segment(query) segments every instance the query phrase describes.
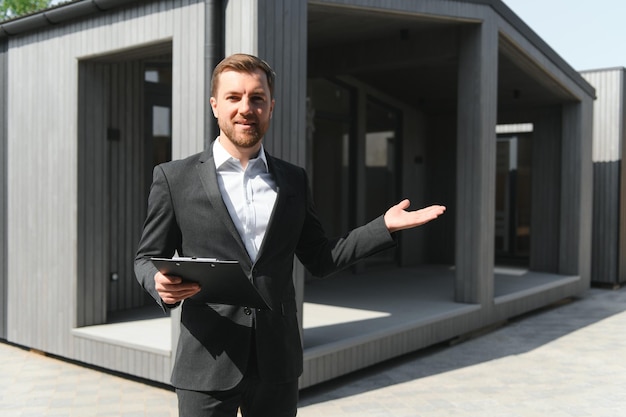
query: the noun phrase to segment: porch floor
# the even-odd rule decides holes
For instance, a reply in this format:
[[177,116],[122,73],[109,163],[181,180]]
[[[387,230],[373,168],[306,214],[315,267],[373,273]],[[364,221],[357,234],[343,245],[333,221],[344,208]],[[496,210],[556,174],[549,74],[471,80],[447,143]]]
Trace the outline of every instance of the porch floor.
[[[325,350],[336,344],[354,343],[355,339],[370,338],[389,329],[432,322],[453,315],[462,314],[464,310],[475,309],[473,305],[454,302],[454,267],[427,265],[418,267],[372,270],[359,274],[343,272],[326,279],[307,282],[305,286],[305,299],[303,316],[305,360],[307,355],[320,349]],[[171,350],[171,322],[169,316],[164,316],[155,305],[140,309],[112,314],[107,324],[74,329],[74,333],[89,338],[140,349],[155,350],[165,353]],[[546,286],[550,287],[571,278],[552,274],[538,273],[516,268],[495,268],[494,297],[503,299]]]

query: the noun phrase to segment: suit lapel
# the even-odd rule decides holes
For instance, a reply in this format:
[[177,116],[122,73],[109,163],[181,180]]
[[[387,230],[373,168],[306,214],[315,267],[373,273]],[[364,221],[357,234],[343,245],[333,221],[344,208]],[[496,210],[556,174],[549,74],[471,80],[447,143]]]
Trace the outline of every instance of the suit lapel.
[[268,153],[266,149],[265,151],[269,170],[272,174],[277,188],[277,195],[276,202],[272,211],[266,232],[263,239],[261,246],[257,255],[257,260],[261,258],[268,243],[272,237],[281,227],[279,219],[283,216],[284,211],[287,204],[288,198],[291,193],[290,190],[288,178],[281,168],[279,164],[274,163],[273,158]]
[[212,152],[212,143],[207,150],[201,156],[197,166],[197,170],[204,190],[213,209],[215,214],[228,230],[236,241],[245,255],[245,259],[249,259],[245,246],[241,238],[222,198],[218,183],[214,160]]

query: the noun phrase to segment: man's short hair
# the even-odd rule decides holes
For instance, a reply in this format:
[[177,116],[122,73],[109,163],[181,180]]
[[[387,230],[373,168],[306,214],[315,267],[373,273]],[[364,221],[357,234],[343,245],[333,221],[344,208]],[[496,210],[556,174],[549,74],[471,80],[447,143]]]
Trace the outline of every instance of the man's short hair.
[[273,98],[274,90],[275,73],[268,63],[255,56],[241,53],[231,55],[223,59],[215,68],[212,75],[212,83],[211,96],[215,98],[219,82],[219,77],[223,72],[231,70],[231,71],[251,73],[260,68],[266,75],[267,81],[269,87],[271,98]]

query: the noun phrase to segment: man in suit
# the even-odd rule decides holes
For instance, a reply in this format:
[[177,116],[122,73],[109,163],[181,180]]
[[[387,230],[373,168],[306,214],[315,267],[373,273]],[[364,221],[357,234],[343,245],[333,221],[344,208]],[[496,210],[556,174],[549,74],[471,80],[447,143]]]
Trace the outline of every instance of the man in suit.
[[[176,308],[182,301],[181,328],[172,379],[178,395],[180,416],[235,416],[239,407],[244,416],[295,416],[298,396],[298,378],[302,371],[302,347],[300,339],[292,274],[294,254],[313,275],[325,276],[357,261],[394,245],[391,233],[426,223],[444,213],[444,206],[432,206],[418,211],[407,211],[410,202],[405,200],[364,226],[357,228],[341,238],[327,239],[316,215],[305,171],[301,168],[271,156],[263,148],[262,139],[269,126],[274,106],[273,90],[275,74],[268,64],[253,55],[237,54],[224,59],[214,70],[210,103],[220,129],[220,135],[204,152],[155,167],[146,220],[135,263],[137,279],[163,309]],[[238,261],[245,273],[268,302],[272,310],[204,303],[188,298],[199,292],[199,285],[161,274],[151,262],[150,257],[170,257],[176,254],[187,257],[205,257]]]

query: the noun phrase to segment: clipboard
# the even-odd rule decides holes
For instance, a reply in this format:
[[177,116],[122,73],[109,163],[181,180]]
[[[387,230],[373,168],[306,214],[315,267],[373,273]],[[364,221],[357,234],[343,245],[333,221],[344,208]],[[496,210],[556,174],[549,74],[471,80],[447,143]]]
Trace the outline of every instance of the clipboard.
[[176,257],[174,258],[150,258],[154,265],[162,274],[178,276],[186,280],[196,282],[201,285],[201,291],[190,298],[197,301],[211,303],[272,310],[263,297],[244,273],[237,261],[225,261],[209,258],[194,258]]

